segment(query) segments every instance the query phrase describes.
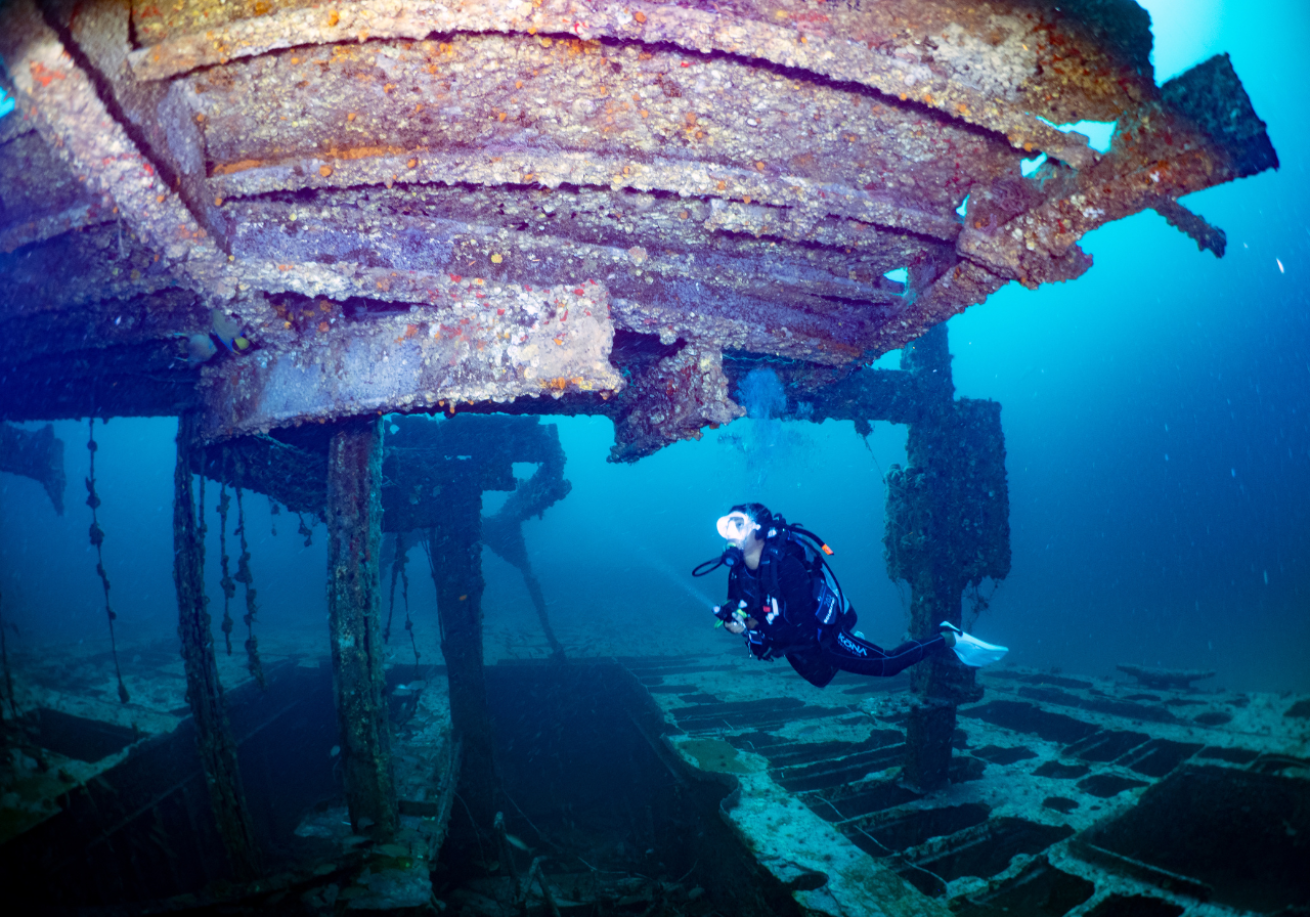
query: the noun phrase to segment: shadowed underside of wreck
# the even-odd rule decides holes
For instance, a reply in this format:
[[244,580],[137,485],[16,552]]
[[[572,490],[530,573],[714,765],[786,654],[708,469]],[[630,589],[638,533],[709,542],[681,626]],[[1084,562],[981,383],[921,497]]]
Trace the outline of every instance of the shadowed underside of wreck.
[[[616,421],[615,459],[631,460],[739,415],[731,378],[763,360],[787,364],[791,390],[813,396],[814,417],[841,415],[865,363],[1016,280],[1030,287],[1077,277],[1091,265],[1076,241],[1099,225],[1152,207],[1217,255],[1224,235],[1178,205],[1177,197],[1276,166],[1276,156],[1226,56],[1214,59],[1157,89],[1151,70],[1148,14],[1127,0],[956,2],[745,0],[712,3],[454,2],[231,0],[12,3],[0,10],[3,82],[17,109],[0,121],[0,329],[0,412],[9,419],[202,412],[201,434],[212,440],[370,412],[464,409],[607,415]],[[1115,121],[1113,145],[1104,155],[1058,124]],[[1049,158],[1028,177],[1020,163],[1043,152]]]

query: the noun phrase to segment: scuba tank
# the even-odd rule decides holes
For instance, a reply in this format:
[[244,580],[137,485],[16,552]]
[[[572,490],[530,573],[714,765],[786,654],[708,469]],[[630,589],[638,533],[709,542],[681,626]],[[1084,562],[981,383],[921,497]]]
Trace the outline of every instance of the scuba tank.
[[834,571],[828,563],[825,555],[831,556],[835,553],[819,536],[797,524],[789,525],[784,523],[787,539],[798,543],[805,552],[806,560],[814,577],[813,596],[815,600],[815,616],[821,626],[830,626],[840,622],[850,607]]

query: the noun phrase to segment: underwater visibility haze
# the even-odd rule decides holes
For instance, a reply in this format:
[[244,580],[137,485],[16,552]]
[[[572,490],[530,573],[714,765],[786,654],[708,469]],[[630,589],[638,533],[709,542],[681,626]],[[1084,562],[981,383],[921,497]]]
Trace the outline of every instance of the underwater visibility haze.
[[[1083,241],[1096,265],[1079,280],[1030,291],[1011,285],[949,323],[956,394],[1001,402],[1007,456],[1014,566],[991,600],[986,623],[1024,665],[1103,673],[1120,661],[1180,668],[1213,668],[1233,688],[1310,690],[1310,405],[1310,301],[1305,278],[1310,232],[1305,214],[1307,127],[1294,99],[1308,72],[1296,43],[1310,21],[1299,3],[1147,4],[1155,22],[1157,82],[1217,53],[1228,52],[1280,156],[1281,169],[1201,192],[1185,202],[1228,233],[1227,253],[1218,260],[1149,212],[1102,227]],[[765,370],[748,377],[737,394],[748,416],[629,466],[604,463],[613,429],[605,418],[557,419],[567,458],[571,496],[523,530],[556,616],[582,633],[642,626],[646,640],[676,646],[688,631],[708,626],[704,606],[721,599],[717,585],[687,581],[686,570],[718,549],[712,521],[735,503],[755,499],[817,530],[839,551],[835,561],[847,591],[885,640],[900,636],[905,603],[883,571],[881,473],[903,459],[903,429],[877,422],[866,446],[847,423],[777,420],[775,379]],[[169,634],[173,612],[168,528],[173,420],[120,419],[98,433],[103,518],[125,634]],[[56,519],[38,483],[5,475],[0,578],[17,647],[70,639],[105,641],[98,579],[88,562],[80,506]],[[322,538],[307,549],[284,518],[270,521],[262,498],[250,509],[253,543],[268,627],[321,620]],[[525,597],[492,557],[486,601],[488,630],[531,630],[517,615]],[[85,477],[85,425],[61,420],[70,482]],[[877,364],[895,367],[898,351]]]
[[[1302,95],[1310,80],[1310,6],[1300,0],[1150,2],[1157,84],[1226,52],[1277,152],[1279,168],[1192,194],[1181,202],[1228,235],[1219,259],[1148,210],[1094,229],[1078,242],[1095,264],[1075,280],[1027,289],[1014,281],[946,323],[954,396],[999,402],[1008,498],[1009,575],[964,591],[963,627],[1010,652],[979,676],[986,715],[960,710],[960,730],[999,730],[967,746],[992,776],[1032,747],[1042,767],[1008,775],[998,798],[1032,789],[1037,815],[982,797],[956,801],[1008,819],[997,838],[1024,821],[1012,852],[1030,852],[1055,873],[1063,860],[1037,854],[1084,830],[1095,845],[1204,884],[1220,913],[1265,913],[1310,902],[1294,861],[1308,853],[1303,839],[1265,850],[1252,883],[1226,878],[1205,849],[1152,860],[1171,840],[1124,841],[1127,821],[1097,820],[1058,769],[1082,779],[1093,757],[1075,759],[1079,742],[1146,729],[1160,748],[1239,747],[1265,720],[1233,739],[1194,735],[1191,717],[1214,697],[1248,697],[1286,732],[1278,754],[1299,764],[1237,770],[1242,780],[1289,780],[1265,788],[1212,786],[1215,763],[1186,772],[1195,798],[1268,792],[1293,808],[1305,802],[1308,710],[1286,719],[1277,699],[1310,694],[1310,137]],[[904,730],[909,679],[882,690],[845,673],[827,690],[807,685],[781,662],[759,662],[713,615],[728,593],[724,570],[693,579],[691,569],[725,549],[714,522],[735,504],[758,503],[819,534],[835,553],[828,559],[868,641],[890,648],[911,637],[912,586],[887,574],[888,474],[907,465],[907,426],[875,419],[863,436],[851,420],[810,421],[788,375],[763,365],[738,375],[729,394],[744,413],[630,463],[608,461],[616,427],[610,416],[552,416],[570,489],[518,520],[528,566],[473,541],[481,563],[480,640],[500,774],[513,794],[548,785],[573,789],[482,811],[475,788],[448,810],[402,799],[399,818],[441,820],[451,868],[434,872],[434,901],[467,869],[528,882],[574,855],[578,875],[664,876],[666,892],[632,891],[661,913],[704,914],[719,890],[703,859],[729,855],[732,839],[667,825],[719,823],[718,797],[695,779],[642,806],[615,799],[599,764],[613,754],[631,781],[664,787],[663,754],[753,790],[767,774],[786,793],[824,795],[804,816],[937,903],[1006,888],[1021,866],[930,861],[916,844],[974,826],[907,827],[899,847],[873,805],[853,816],[856,796],[765,752],[769,742],[835,741],[844,755],[875,754],[880,730]],[[186,714],[180,656],[168,686],[143,671],[178,648],[174,502],[177,417],[53,418],[68,483],[62,515],[36,479],[0,473],[0,600],[6,651],[26,698],[91,692],[84,717],[114,706],[102,568],[109,579],[118,667],[133,703]],[[219,525],[220,484],[209,480],[203,502],[204,579],[220,677],[227,689],[250,680],[244,641],[253,632],[270,678],[345,652],[326,584],[334,535],[324,515],[248,489]],[[380,615],[388,625],[378,684],[393,717],[395,755],[419,760],[441,730],[419,728],[432,684],[445,681],[443,642],[457,639],[436,612],[442,583],[443,551],[466,550],[431,533],[411,542],[401,577],[393,534],[375,544]],[[360,758],[324,700],[322,799],[305,799],[357,834],[373,830],[334,790]],[[1110,776],[1130,784],[1100,793],[1109,809],[1141,798],[1145,820],[1161,821],[1169,769],[1122,757]],[[759,866],[747,913],[823,912],[805,866],[796,885]],[[1092,732],[997,740],[1007,710],[1041,702]],[[623,689],[583,673],[562,688],[540,673],[556,657],[624,662]],[[549,459],[497,456],[521,487],[483,486],[483,530]],[[758,694],[805,713],[742,719],[735,731],[694,716],[696,703],[743,716]],[[1209,674],[1188,693],[1129,684],[1118,666]],[[553,876],[554,893],[522,892],[523,913],[565,912],[571,893]],[[841,703],[865,719],[808,736],[821,705]],[[1159,717],[1095,707],[1116,678],[1115,704],[1165,704]],[[92,454],[101,553],[86,538],[92,518],[83,496]],[[252,837],[290,832],[299,815],[255,816]],[[230,600],[232,655],[223,634],[222,554],[236,577]],[[1091,914],[1184,913],[1187,890],[1172,889],[1164,911],[1102,909]],[[239,328],[205,353],[203,359],[255,360],[236,351]],[[643,686],[654,700],[631,715],[606,706]],[[1260,832],[1217,804],[1238,847]],[[287,491],[310,487],[314,468],[293,465],[284,472]],[[260,753],[276,763],[300,734],[286,729]],[[400,414],[382,418],[384,443],[412,434]],[[456,502],[453,486],[424,481],[423,500]],[[327,913],[347,902],[315,891],[306,912]],[[737,836],[778,838],[738,813]],[[116,714],[119,727],[166,735],[166,728]],[[854,768],[846,782],[870,779],[899,760]],[[587,822],[588,806],[613,806],[614,823]],[[595,913],[644,913],[616,896]],[[698,850],[686,864],[658,847],[661,842]],[[894,371],[914,341],[872,364]],[[456,430],[464,412],[451,409],[430,422]],[[234,712],[239,744],[259,730]],[[1053,886],[1077,899],[1074,880],[1060,872]],[[252,810],[264,786],[246,773]],[[908,789],[896,805],[929,806]],[[707,815],[676,815],[672,798]],[[397,484],[386,465],[377,494]],[[441,716],[465,703],[454,689]],[[391,848],[388,869],[412,854]],[[4,807],[20,806],[12,778]],[[259,611],[245,621],[250,587]]]

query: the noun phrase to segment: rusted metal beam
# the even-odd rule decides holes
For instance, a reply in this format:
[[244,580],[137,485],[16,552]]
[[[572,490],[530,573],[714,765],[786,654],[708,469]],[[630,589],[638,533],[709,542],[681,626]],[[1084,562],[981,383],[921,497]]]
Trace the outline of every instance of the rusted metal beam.
[[441,649],[446,662],[450,688],[451,720],[463,747],[459,786],[477,830],[486,830],[494,816],[498,784],[494,760],[494,743],[487,700],[484,664],[481,599],[485,585],[481,565],[481,492],[469,482],[454,481],[448,486],[438,506],[439,523],[427,531],[427,544],[441,627]]
[[[0,127],[15,126],[7,131],[0,130],[0,199],[0,253],[9,253],[19,248],[116,219],[101,202],[94,199],[57,158],[31,125],[21,117],[10,116],[0,120]],[[29,181],[35,175],[43,177],[41,183]]]
[[299,351],[263,351],[227,363],[204,382],[209,421],[205,433],[211,439],[258,432],[287,423],[408,409],[438,410],[458,402],[503,402],[521,396],[558,396],[569,391],[615,391],[624,383],[608,360],[613,331],[606,291],[595,283],[541,290],[517,285],[483,283],[482,278],[460,278],[437,286],[447,300],[443,308],[419,307],[352,322],[326,300],[302,302],[298,311],[283,322],[291,332],[306,313]]
[[723,372],[721,352],[715,348],[688,344],[672,356],[663,359],[634,381],[634,409],[616,419],[616,442],[610,457],[616,461],[631,461],[655,451],[663,443],[690,438],[699,439],[704,425],[719,426],[745,414],[744,410],[729,397],[727,379]]
[[380,607],[379,564],[380,560],[382,436],[379,417],[343,421],[333,430],[329,443],[327,491],[328,557],[328,605],[334,680],[348,808],[353,830],[384,840],[393,836],[398,826],[398,813],[391,752],[390,726],[384,695],[384,661],[379,621]]
[[[1075,278],[1092,263],[1075,245],[1084,234],[1104,224],[1191,193],[1279,166],[1277,157],[1226,55],[1219,55],[1172,80],[1161,89],[1161,97],[1123,114],[1111,151],[1092,168],[1076,172],[1058,164],[1045,166],[1034,185],[1017,176],[996,183],[972,200],[957,247],[961,254],[1033,289],[1041,283]],[[1212,110],[1221,97],[1226,115]]]
[[[1058,113],[1061,95],[1092,88],[1088,117],[1150,87],[1149,42],[1113,21],[1115,16],[1130,18],[1140,34],[1149,28],[1149,20],[1135,3],[1117,3],[1109,10],[1068,2],[1063,9],[1039,3],[1011,10],[961,6],[941,0],[931,2],[839,5],[817,10],[799,0],[735,3],[731,13],[652,3],[611,5],[555,0],[517,5],[421,3],[381,0],[339,3],[328,9],[299,2],[271,3],[251,19],[209,0],[189,0],[164,11],[137,0],[134,21],[146,47],[132,54],[132,66],[140,79],[161,79],[197,68],[309,43],[363,42],[369,39],[425,39],[434,33],[499,32],[667,45],[700,53],[747,57],[862,85],[901,99],[908,99],[1006,136],[1016,148],[1043,148],[1080,167],[1095,159],[1084,137],[1059,133],[1038,116]],[[1051,59],[1067,61],[1068,76],[1034,100],[1031,93]],[[1104,40],[1112,25],[1125,39],[1112,43]]]
[[[42,261],[84,245],[63,228],[117,216],[152,260],[117,263],[102,249],[75,278],[24,278],[21,291],[0,291],[0,319],[29,312],[32,288],[52,312],[105,288],[104,313],[171,282],[250,345],[205,367],[206,436],[220,437],[372,410],[430,410],[451,404],[547,413],[604,413],[621,421],[615,457],[635,458],[736,412],[723,385],[659,386],[658,372],[619,406],[605,336],[630,331],[686,348],[688,365],[733,350],[833,366],[866,363],[1017,280],[1030,286],[1077,277],[1091,265],[1077,240],[1103,223],[1154,207],[1215,251],[1222,235],[1178,209],[1177,197],[1276,165],[1272,147],[1226,59],[1216,59],[1157,89],[1150,68],[1149,19],[1131,0],[1000,0],[972,6],[941,0],[827,3],[745,0],[727,6],[546,0],[516,5],[366,0],[319,6],[301,0],[53,3],[38,13],[30,0],[0,8],[0,44],[22,117],[66,168],[70,202],[0,226],[0,244],[34,243]],[[545,371],[511,341],[542,288],[582,289],[613,311],[588,345],[560,344],[563,365]],[[1056,126],[1087,119],[1117,123],[1107,154]],[[412,328],[463,325],[470,348],[407,336]],[[38,201],[0,151],[0,195]],[[469,278],[480,279],[499,322],[471,319]],[[169,335],[206,335],[190,308]],[[71,345],[59,335],[30,352],[67,355]],[[1020,161],[1042,153],[1050,160],[1026,177]],[[0,147],[28,141],[6,126]]]
[[31,0],[15,0],[5,6],[0,37],[0,51],[16,94],[16,116],[29,119],[50,148],[54,149],[80,181],[115,214],[121,214],[135,233],[150,240],[152,247],[171,262],[193,262],[195,267],[205,264],[209,277],[220,260],[218,249],[171,188],[162,181],[153,163],[137,146],[100,97],[92,78],[75,60]]

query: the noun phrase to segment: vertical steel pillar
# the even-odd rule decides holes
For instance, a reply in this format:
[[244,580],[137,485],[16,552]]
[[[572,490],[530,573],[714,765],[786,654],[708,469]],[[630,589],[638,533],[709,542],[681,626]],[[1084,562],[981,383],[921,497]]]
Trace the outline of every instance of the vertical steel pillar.
[[[946,326],[941,323],[907,348],[901,366],[913,376],[920,411],[907,436],[907,468],[888,474],[888,563],[891,576],[908,580],[912,590],[910,631],[915,637],[936,634],[943,620],[959,626],[962,621],[961,595],[972,573],[960,560],[961,547],[971,542],[970,534],[954,529],[960,518],[960,507],[971,504],[967,492],[974,482],[968,471],[969,447],[961,442],[960,412],[955,401]],[[947,783],[957,705],[981,697],[973,671],[946,655],[929,659],[910,670],[914,699],[907,726],[907,752],[903,772],[904,781],[923,790],[933,790]]]
[[189,411],[179,418],[175,472],[174,521],[174,577],[179,609],[179,627],[187,684],[187,697],[195,723],[199,753],[219,834],[226,850],[233,876],[239,883],[256,878],[259,873],[257,848],[241,782],[236,748],[226,716],[222,687],[218,678],[210,618],[203,584],[204,532],[196,519],[192,482],[192,451],[198,448],[198,417]]
[[476,483],[460,481],[444,488],[436,525],[428,534],[442,635],[442,648],[448,669],[452,723],[462,743],[461,793],[478,828],[486,829],[492,824],[495,812],[496,775],[483,660],[483,640],[481,598],[485,583],[481,570],[481,489]]
[[381,839],[393,837],[399,822],[390,748],[388,712],[384,700],[384,661],[379,621],[380,605],[379,562],[382,512],[380,498],[382,450],[381,419],[374,417],[341,421],[330,437],[327,476],[328,598],[335,699],[339,718],[346,796],[353,829]]

